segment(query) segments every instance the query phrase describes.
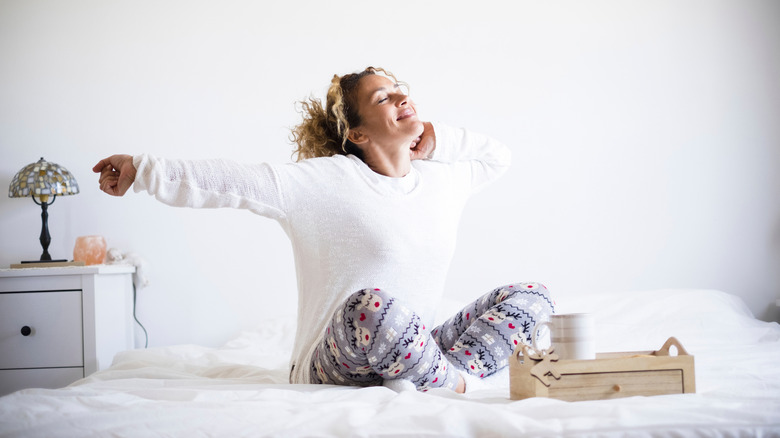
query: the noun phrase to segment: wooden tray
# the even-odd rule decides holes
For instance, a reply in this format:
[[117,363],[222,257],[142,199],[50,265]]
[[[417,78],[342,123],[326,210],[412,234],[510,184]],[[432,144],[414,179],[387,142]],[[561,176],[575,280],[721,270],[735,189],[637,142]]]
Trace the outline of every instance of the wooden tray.
[[[594,400],[636,396],[646,396],[695,392],[694,357],[688,354],[676,338],[670,337],[660,350],[644,352],[601,353],[593,360],[558,360],[555,354],[538,355],[526,345],[520,345],[510,359],[510,399],[517,400],[533,397],[548,397],[568,401]],[[678,356],[671,356],[669,351],[672,346],[676,347]]]

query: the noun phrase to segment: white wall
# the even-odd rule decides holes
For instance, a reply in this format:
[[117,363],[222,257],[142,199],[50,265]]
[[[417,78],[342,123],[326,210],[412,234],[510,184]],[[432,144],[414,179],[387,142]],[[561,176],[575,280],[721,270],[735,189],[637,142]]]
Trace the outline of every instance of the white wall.
[[[140,293],[138,314],[151,333],[150,345],[191,342],[215,346],[274,312],[274,307],[296,305],[294,272],[288,240],[277,223],[242,211],[173,209],[141,193],[117,199],[99,193],[91,167],[106,154],[147,152],[170,157],[230,157],[240,161],[289,161],[288,128],[298,121],[293,101],[322,93],[331,76],[373,65],[385,66],[409,83],[423,116],[491,134],[510,145],[516,158],[510,174],[472,200],[462,221],[459,246],[448,281],[453,296],[469,298],[503,282],[538,280],[560,294],[680,287],[717,288],[741,295],[758,317],[777,318],[774,301],[780,294],[780,5],[772,0],[523,1],[475,2],[255,1],[119,1],[0,0],[0,182],[5,188],[16,171],[41,156],[67,167],[79,179],[81,195],[59,198],[49,211],[54,257],[70,257],[77,235],[104,234],[110,246],[142,254],[148,261],[151,286]],[[31,200],[0,198],[0,266],[39,256],[39,209]]]

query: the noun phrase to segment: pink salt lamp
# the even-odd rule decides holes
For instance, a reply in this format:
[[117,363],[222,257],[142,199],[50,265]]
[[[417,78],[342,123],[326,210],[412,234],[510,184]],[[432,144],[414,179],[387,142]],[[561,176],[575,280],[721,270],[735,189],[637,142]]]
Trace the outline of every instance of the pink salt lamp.
[[92,236],[81,236],[77,238],[74,248],[73,257],[73,261],[84,261],[86,265],[103,264],[106,254],[106,241],[102,236],[94,235]]

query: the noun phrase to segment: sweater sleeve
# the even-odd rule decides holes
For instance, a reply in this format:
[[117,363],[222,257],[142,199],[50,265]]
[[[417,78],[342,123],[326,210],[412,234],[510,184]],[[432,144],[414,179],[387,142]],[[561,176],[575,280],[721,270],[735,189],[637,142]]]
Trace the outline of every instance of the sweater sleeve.
[[439,123],[433,123],[436,140],[436,148],[433,155],[432,160],[454,164],[460,171],[465,172],[470,180],[472,191],[476,191],[498,178],[508,169],[511,163],[511,152],[507,146],[490,137],[461,129],[455,128]]
[[268,164],[242,164],[227,160],[218,159],[206,160],[175,160],[160,158],[146,154],[133,157],[133,163],[138,171],[133,186],[135,192],[146,191],[160,201],[171,206],[199,208],[236,208],[249,210],[256,214],[279,220],[285,219],[286,214],[278,176],[274,168]]

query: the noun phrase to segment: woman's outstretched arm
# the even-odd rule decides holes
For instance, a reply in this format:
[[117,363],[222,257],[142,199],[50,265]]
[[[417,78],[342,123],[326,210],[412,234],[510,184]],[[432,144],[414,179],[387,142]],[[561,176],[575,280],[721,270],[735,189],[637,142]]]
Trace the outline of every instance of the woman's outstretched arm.
[[232,208],[247,209],[255,213],[276,219],[282,219],[285,215],[278,177],[272,166],[265,164],[243,164],[228,160],[219,159],[205,160],[187,160],[165,159],[145,154],[137,156],[115,155],[104,159],[94,166],[93,171],[100,174],[100,190],[114,196],[123,196],[132,185],[135,192],[146,191],[162,202],[171,206],[201,208]]

